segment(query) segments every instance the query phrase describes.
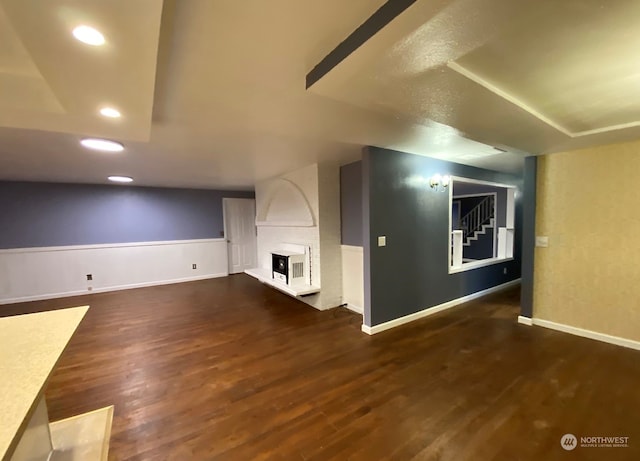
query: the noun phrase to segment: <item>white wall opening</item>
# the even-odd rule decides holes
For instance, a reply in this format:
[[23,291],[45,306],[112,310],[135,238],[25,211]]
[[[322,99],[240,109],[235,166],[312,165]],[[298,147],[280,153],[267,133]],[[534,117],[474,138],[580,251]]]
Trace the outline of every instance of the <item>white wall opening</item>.
[[452,176],[449,188],[449,231],[448,238],[449,244],[448,269],[449,273],[455,273],[502,262],[513,259],[515,226],[515,186]]

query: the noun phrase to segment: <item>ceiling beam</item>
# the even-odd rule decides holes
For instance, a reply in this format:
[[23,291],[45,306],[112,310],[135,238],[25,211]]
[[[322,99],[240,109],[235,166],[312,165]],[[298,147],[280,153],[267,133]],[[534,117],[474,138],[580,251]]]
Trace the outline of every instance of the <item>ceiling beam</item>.
[[326,56],[306,75],[306,89],[308,89],[347,57],[361,46],[394,19],[418,0],[389,0]]

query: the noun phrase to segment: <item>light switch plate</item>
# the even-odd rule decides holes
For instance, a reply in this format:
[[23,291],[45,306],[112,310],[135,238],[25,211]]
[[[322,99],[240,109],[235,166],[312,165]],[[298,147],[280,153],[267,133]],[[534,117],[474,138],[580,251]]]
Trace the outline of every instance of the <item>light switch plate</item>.
[[381,247],[386,246],[386,236],[378,236],[378,246]]
[[549,240],[547,236],[536,236],[535,245],[537,247],[548,247],[549,242],[547,241]]

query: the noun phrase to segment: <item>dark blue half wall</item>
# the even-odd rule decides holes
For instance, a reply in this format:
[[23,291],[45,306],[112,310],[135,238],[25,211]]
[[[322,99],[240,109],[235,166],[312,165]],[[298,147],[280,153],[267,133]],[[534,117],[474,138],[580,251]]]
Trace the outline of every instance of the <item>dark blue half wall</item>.
[[344,245],[359,246],[363,246],[362,219],[362,162],[358,161],[341,167],[340,172],[341,222],[341,243]]
[[254,192],[156,188],[98,185],[20,182],[0,182],[0,249],[19,248],[177,240],[221,238],[223,229],[222,198],[254,198]]
[[[369,231],[364,242],[365,272],[365,325],[373,326],[395,319],[517,279],[521,271],[522,209],[521,204],[522,178],[515,176],[386,149],[371,147],[363,151],[363,183],[368,185],[363,202],[368,209],[363,211],[363,224]],[[446,174],[516,186],[515,245],[515,259],[456,274],[448,274],[449,230],[449,206],[448,193],[435,192],[416,179],[429,177],[436,173]],[[377,247],[377,236],[386,236],[386,247]]]

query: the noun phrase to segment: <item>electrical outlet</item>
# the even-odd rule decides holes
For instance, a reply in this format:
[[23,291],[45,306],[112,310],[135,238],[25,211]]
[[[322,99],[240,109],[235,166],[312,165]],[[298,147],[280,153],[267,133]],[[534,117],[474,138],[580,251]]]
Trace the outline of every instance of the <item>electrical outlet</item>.
[[92,281],[93,279],[92,274],[87,274],[86,277],[87,281]]
[[536,236],[535,239],[535,246],[538,247],[548,247],[549,245],[549,237],[547,236]]
[[197,264],[193,263],[195,264],[192,264],[192,269],[195,269],[193,270],[197,269]]

